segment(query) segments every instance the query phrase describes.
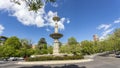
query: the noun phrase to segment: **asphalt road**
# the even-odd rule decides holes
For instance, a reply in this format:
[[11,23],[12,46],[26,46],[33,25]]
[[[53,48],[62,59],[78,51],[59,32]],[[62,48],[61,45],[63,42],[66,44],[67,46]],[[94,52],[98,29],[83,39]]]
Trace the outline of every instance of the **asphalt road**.
[[17,62],[8,62],[1,64],[0,63],[0,68],[120,68],[120,58],[110,57],[106,57],[98,56],[94,58],[94,61],[84,63],[70,64],[55,65],[39,65],[41,66],[35,65],[37,66],[31,65],[23,65],[13,64]]

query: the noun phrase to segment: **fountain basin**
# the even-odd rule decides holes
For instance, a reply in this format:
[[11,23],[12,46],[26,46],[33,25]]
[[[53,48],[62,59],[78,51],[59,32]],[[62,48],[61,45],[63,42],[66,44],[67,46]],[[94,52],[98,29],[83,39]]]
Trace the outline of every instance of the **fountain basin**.
[[56,33],[52,33],[54,34],[50,34],[50,38],[51,37],[54,39],[58,39],[64,36],[62,35],[64,34]]

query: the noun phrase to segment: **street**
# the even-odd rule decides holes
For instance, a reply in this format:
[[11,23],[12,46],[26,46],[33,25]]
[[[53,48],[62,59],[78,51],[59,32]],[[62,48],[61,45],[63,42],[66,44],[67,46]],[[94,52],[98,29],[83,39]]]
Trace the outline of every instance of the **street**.
[[67,64],[53,65],[19,65],[14,63],[17,63],[17,61],[5,62],[7,63],[0,64],[0,68],[120,68],[120,58],[110,57],[100,56],[98,56],[94,58],[94,61],[83,63],[71,64]]

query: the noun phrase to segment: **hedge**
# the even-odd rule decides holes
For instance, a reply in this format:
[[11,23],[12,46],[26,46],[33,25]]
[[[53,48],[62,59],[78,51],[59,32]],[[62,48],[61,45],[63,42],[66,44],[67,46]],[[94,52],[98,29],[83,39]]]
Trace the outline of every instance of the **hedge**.
[[26,61],[42,61],[55,60],[72,60],[83,59],[85,57],[81,56],[40,56],[42,57],[29,58],[26,59]]

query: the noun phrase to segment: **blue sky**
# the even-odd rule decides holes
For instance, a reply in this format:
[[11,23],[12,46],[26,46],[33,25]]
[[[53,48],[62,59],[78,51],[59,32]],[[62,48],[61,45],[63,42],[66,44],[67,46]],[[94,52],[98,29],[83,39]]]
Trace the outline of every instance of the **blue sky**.
[[[25,38],[29,39],[33,41],[33,43],[37,43],[40,38],[43,37],[47,39],[45,40],[49,43],[47,44],[51,44],[53,43],[53,39],[49,37],[49,33],[50,34],[54,32],[54,23],[51,19],[53,16],[58,15],[61,19],[61,21],[59,23],[59,32],[63,34],[64,36],[59,40],[63,43],[66,43],[69,37],[74,37],[76,38],[78,42],[85,40],[92,40],[94,34],[98,34],[98,36],[102,39],[103,39],[109,34],[113,32],[115,28],[119,28],[120,22],[120,0],[59,0],[54,4],[48,4],[39,11],[40,13],[37,15],[32,12],[29,13],[31,14],[27,14],[26,10],[27,12],[26,8],[20,7],[19,6],[15,7],[15,5],[9,3],[9,0],[5,0],[7,1],[5,2],[2,0],[0,0],[0,35],[8,36],[8,37],[12,36],[16,36],[20,38]],[[21,11],[21,10],[25,10],[25,11]]]

